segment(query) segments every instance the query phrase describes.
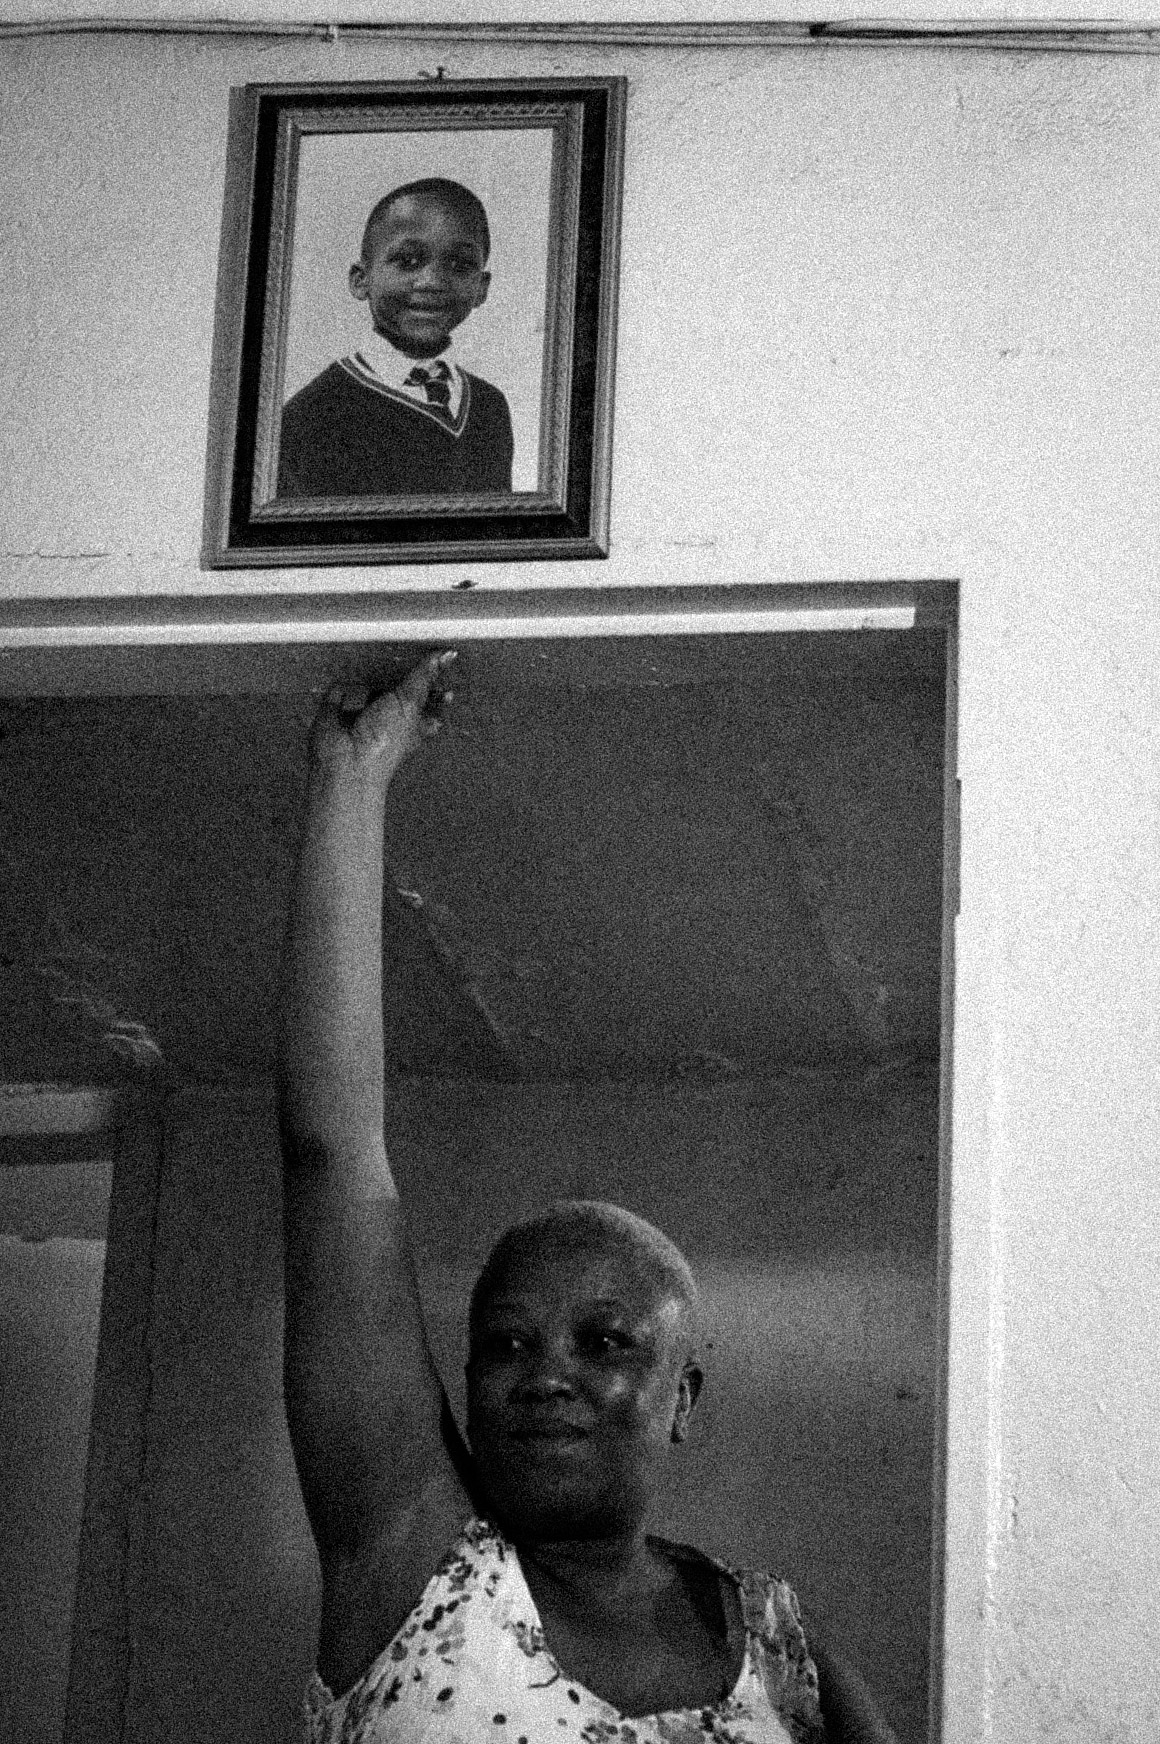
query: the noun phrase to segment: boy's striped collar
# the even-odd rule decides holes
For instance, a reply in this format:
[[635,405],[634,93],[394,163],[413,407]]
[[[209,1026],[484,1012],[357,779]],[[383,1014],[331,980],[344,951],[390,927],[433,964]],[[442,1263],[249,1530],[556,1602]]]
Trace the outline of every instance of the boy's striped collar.
[[[427,402],[422,386],[407,385],[406,379],[415,368],[417,360],[402,353],[380,334],[372,331],[359,346],[353,358],[364,373],[372,377],[381,385],[403,393],[421,405]],[[464,389],[464,375],[456,360],[453,344],[449,343],[437,359],[421,359],[423,364],[442,362],[448,365],[450,394],[448,411],[452,424],[457,423]]]
[[411,411],[430,419],[453,437],[461,436],[466,426],[471,402],[471,379],[461,371],[458,410],[453,415],[449,408],[443,408],[428,404],[422,388],[395,386],[384,382],[360,352],[339,360],[338,366],[371,391],[403,405]]

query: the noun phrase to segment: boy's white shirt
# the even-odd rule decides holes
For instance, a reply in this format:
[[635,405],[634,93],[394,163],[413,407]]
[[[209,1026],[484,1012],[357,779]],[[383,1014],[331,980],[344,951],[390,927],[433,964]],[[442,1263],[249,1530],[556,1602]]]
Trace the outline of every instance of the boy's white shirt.
[[452,341],[436,358],[416,360],[399,351],[382,335],[372,330],[360,344],[356,355],[373,376],[387,386],[404,393],[424,405],[428,402],[422,384],[408,384],[406,378],[418,363],[422,367],[438,362],[446,363],[450,371],[448,411],[453,419],[458,415],[464,387],[462,372],[455,358]]

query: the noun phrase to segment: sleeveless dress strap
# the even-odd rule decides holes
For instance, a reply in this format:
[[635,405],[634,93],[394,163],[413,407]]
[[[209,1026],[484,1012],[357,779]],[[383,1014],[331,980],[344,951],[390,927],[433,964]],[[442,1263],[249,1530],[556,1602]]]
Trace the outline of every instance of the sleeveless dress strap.
[[797,1598],[789,1583],[757,1570],[743,1569],[731,1571],[738,1585],[746,1631],[755,1650],[758,1667],[768,1698],[791,1732],[796,1744],[824,1744],[825,1730],[819,1703],[817,1670],[809,1651]]

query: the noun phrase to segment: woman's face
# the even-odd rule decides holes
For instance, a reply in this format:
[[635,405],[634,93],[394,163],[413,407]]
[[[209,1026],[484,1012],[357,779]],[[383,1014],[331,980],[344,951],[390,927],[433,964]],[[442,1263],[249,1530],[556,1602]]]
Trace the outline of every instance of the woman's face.
[[683,1438],[700,1383],[700,1370],[688,1357],[687,1310],[630,1250],[596,1235],[545,1235],[542,1231],[514,1244],[473,1317],[468,1366],[468,1436],[489,1506],[513,1537],[601,1536],[636,1529],[672,1442]]

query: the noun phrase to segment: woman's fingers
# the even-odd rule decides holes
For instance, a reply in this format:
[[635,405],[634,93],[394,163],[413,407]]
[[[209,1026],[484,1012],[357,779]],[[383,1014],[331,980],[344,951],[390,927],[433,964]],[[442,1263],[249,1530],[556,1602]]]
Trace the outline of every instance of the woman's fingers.
[[430,655],[416,665],[398,687],[397,693],[404,704],[411,704],[421,708],[427,706],[432,696],[443,693],[439,681],[442,675],[456,657],[453,650]]
[[455,652],[449,651],[436,656],[434,670],[429,679],[426,697],[422,703],[419,719],[419,729],[426,738],[438,733],[445,717],[445,712],[454,695],[448,683],[449,669],[456,658]]
[[364,707],[354,727],[356,735],[370,742],[380,751],[394,750],[400,757],[407,754],[421,739],[433,736],[440,729],[440,708],[448,695],[441,683],[441,675],[454,658],[453,654],[433,654],[419,662],[394,690],[376,698]]
[[452,651],[428,654],[413,667],[394,689],[376,696],[364,685],[335,682],[328,688],[316,718],[311,741],[316,751],[328,761],[371,758],[390,773],[420,742],[439,733],[443,708],[451,696],[443,676],[456,657]]

